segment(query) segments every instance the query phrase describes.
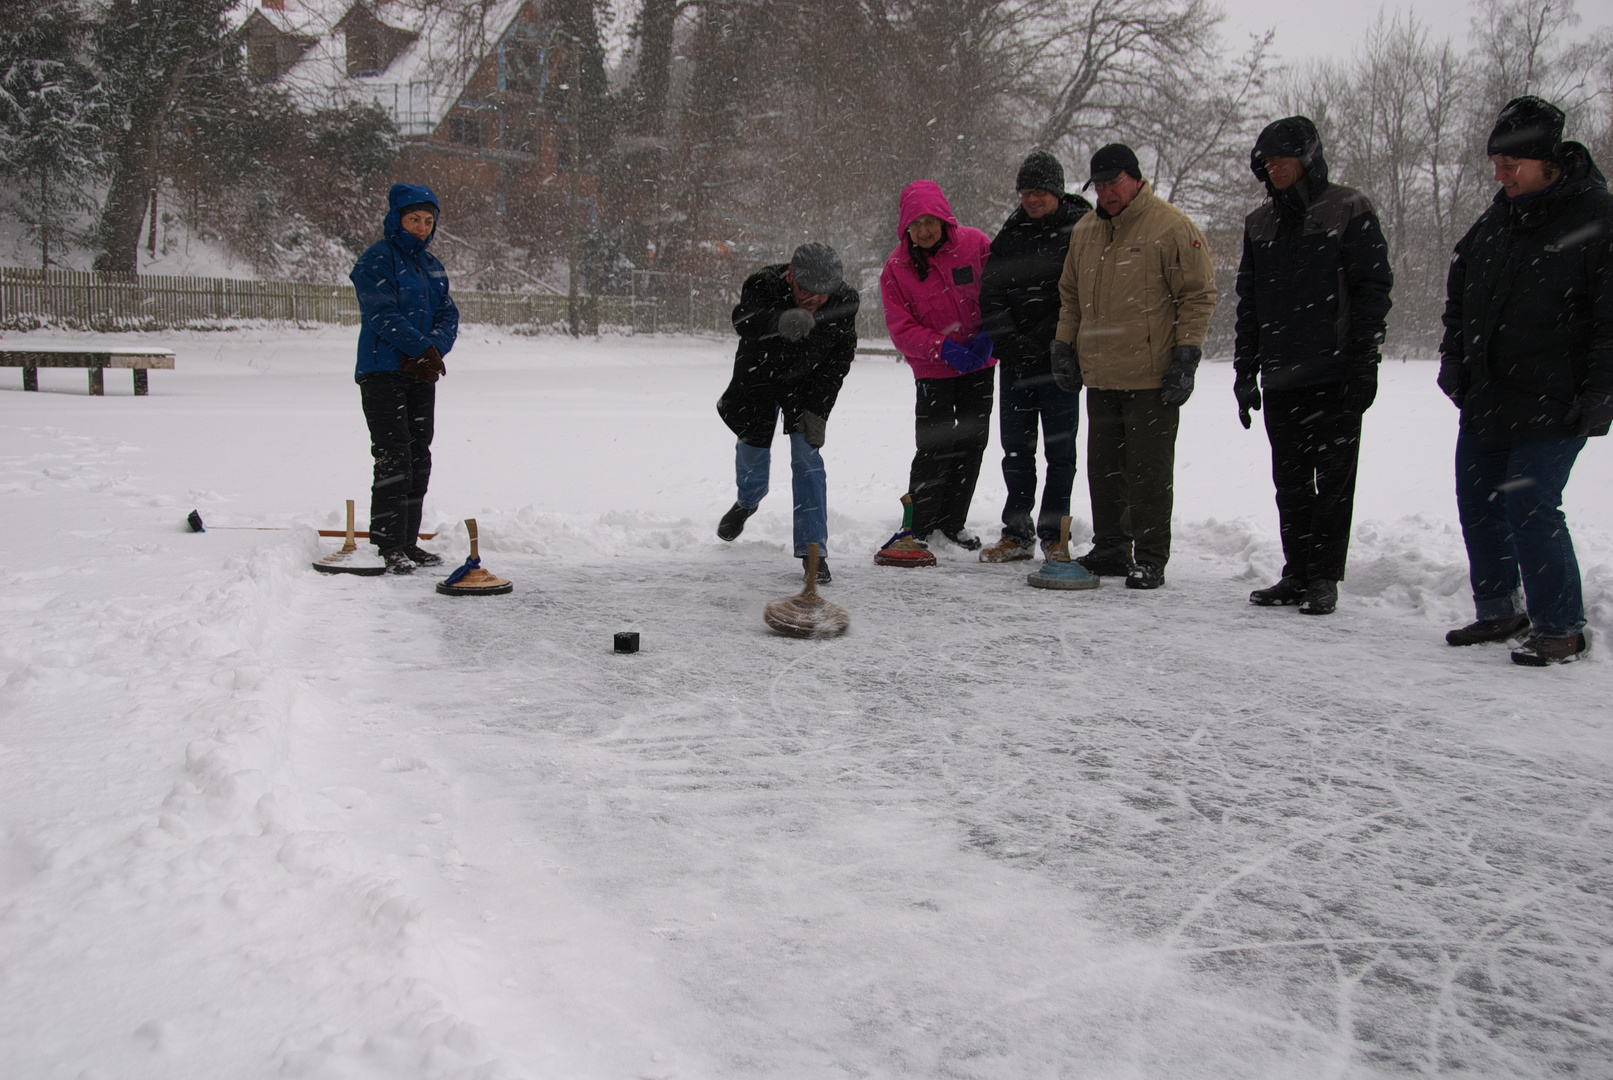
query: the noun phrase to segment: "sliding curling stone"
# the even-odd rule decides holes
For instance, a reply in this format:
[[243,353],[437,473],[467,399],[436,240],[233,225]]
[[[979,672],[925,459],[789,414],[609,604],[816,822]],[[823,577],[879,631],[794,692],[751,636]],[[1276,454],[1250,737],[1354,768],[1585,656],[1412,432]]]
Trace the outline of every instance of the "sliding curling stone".
[[[386,564],[374,551],[359,552],[355,543],[354,520],[354,500],[348,499],[346,503],[346,522],[345,541],[341,549],[312,563],[313,570],[328,574],[349,574],[363,576],[379,576],[386,572]],[[200,517],[194,510],[191,515],[191,523],[198,531],[202,531]]]
[[914,538],[912,530],[913,514],[913,504],[910,494],[904,494],[901,498],[903,509],[903,526],[875,553],[874,560],[878,566],[919,567],[936,566],[937,559],[921,542]]
[[470,554],[466,561],[444,580],[437,583],[436,591],[441,594],[453,596],[482,596],[506,594],[513,590],[513,584],[508,580],[499,578],[480,567],[477,524],[474,519],[466,519],[465,523],[470,541]]
[[1069,553],[1069,537],[1071,518],[1067,515],[1061,519],[1061,532],[1059,544],[1050,550],[1042,567],[1027,575],[1027,582],[1031,587],[1060,590],[1082,590],[1099,588],[1101,579],[1073,560]]

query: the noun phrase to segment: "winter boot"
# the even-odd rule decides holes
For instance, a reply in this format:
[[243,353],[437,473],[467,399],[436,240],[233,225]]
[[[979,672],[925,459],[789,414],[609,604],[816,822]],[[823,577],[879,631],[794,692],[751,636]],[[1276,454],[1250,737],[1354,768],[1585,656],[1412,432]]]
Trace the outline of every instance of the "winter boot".
[[[828,565],[826,557],[820,556],[818,562],[816,581],[818,585],[826,585],[832,583],[832,577]],[[803,567],[804,573],[808,563],[809,557],[804,555],[801,559]]]
[[725,541],[732,541],[742,534],[746,520],[756,512],[757,507],[745,507],[737,502],[726,512],[720,521],[717,531],[719,538]]
[[416,544],[406,546],[402,549],[405,555],[417,566],[437,566],[442,564],[443,560],[440,556],[425,550]]
[[1563,637],[1549,637],[1537,634],[1530,635],[1526,641],[1511,652],[1511,659],[1515,664],[1538,667],[1571,662],[1579,659],[1589,651],[1589,641],[1587,631]]
[[1002,563],[1032,560],[1036,548],[1033,542],[1028,542],[1006,534],[996,543],[986,547],[979,553],[979,561],[986,563]]
[[1483,643],[1503,641],[1520,637],[1530,629],[1530,619],[1525,613],[1499,619],[1481,619],[1462,627],[1448,632],[1446,636],[1447,643],[1452,646],[1468,646]]
[[386,564],[386,572],[395,575],[406,575],[411,574],[416,570],[416,565],[409,557],[405,549],[401,547],[379,549],[378,554],[383,558]]
[[1290,606],[1300,604],[1306,597],[1306,583],[1291,576],[1285,576],[1272,586],[1252,591],[1249,595],[1249,602],[1257,606]]
[[1311,615],[1324,615],[1333,613],[1336,609],[1337,601],[1337,583],[1327,579],[1315,579],[1306,584],[1304,599],[1299,608],[1300,614]]
[[1164,575],[1163,568],[1147,562],[1139,562],[1132,566],[1126,578],[1126,585],[1127,589],[1152,590],[1160,588],[1164,583]]
[[979,551],[982,547],[982,541],[965,527],[953,530],[942,530],[942,535],[950,542],[967,551]]
[[1129,577],[1133,564],[1126,558],[1102,558],[1095,549],[1074,560],[1091,573],[1103,577]]

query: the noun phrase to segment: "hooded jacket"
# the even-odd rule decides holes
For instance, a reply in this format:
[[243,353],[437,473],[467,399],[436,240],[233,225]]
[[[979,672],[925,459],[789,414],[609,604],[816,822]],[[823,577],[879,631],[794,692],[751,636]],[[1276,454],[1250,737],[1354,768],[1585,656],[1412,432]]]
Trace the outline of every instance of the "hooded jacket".
[[1074,225],[1093,208],[1079,195],[1065,194],[1056,209],[1040,219],[1031,218],[1023,208],[1016,209],[992,241],[981,294],[983,325],[995,344],[994,351],[1008,377],[1019,379],[1037,375],[1052,375],[1049,348],[1057,330],[1060,303],[1058,284]]
[[349,276],[354,285],[361,314],[356,377],[375,372],[399,371],[401,359],[419,357],[433,346],[445,356],[452,348],[457,336],[458,311],[449,293],[449,281],[443,266],[427,249],[436,232],[423,242],[401,227],[401,208],[425,201],[441,209],[430,187],[396,183],[389,191],[389,210],[384,223],[384,238],[361,254]]
[[810,411],[827,420],[855,355],[857,340],[856,317],[860,301],[856,290],[842,282],[815,315],[814,326],[805,338],[792,342],[778,334],[778,317],[795,306],[793,289],[786,277],[788,263],[768,266],[751,275],[743,285],[740,302],[733,310],[732,322],[740,337],[732,379],[716,405],[720,416],[742,441],[754,447],[770,447],[776,422],[775,408],[783,410],[786,433],[802,432],[801,413]]
[[[1251,157],[1251,169],[1267,188],[1269,199],[1247,217],[1236,287],[1238,297],[1234,359],[1240,377],[1259,375],[1264,388],[1279,390],[1344,381],[1351,367],[1378,363],[1394,278],[1383,233],[1369,199],[1354,189],[1331,183],[1318,133],[1309,119],[1294,116],[1268,126]],[[1299,159],[1306,172],[1282,192],[1271,185],[1259,148],[1272,137]]]
[[1082,218],[1074,227],[1059,284],[1061,302],[1057,338],[1075,346],[1085,386],[1097,390],[1140,390],[1160,388],[1174,345],[1203,345],[1216,299],[1213,267],[1203,235],[1186,214],[1155,195],[1146,181],[1131,203],[1118,215],[1112,217],[1100,208]]
[[[887,328],[892,341],[912,369],[915,378],[953,378],[961,373],[940,359],[942,343],[946,338],[965,345],[982,331],[980,296],[983,273],[989,255],[990,240],[981,230],[959,225],[941,188],[931,180],[917,180],[907,186],[900,195],[898,244],[885,263],[881,276],[881,292]],[[908,251],[907,230],[914,220],[929,213],[946,224],[946,236],[939,249],[928,258],[928,272],[922,280]],[[997,363],[994,356],[986,366]]]
[[[1441,385],[1454,387],[1461,402],[1461,425],[1485,444],[1506,445],[1527,439],[1570,438],[1579,434],[1563,422],[1576,397],[1588,389],[1613,393],[1613,196],[1585,146],[1575,142],[1561,143],[1563,174],[1551,189],[1516,203],[1501,192],[1457,245],[1449,270],[1441,358]],[[1606,435],[1606,424],[1590,434]]]

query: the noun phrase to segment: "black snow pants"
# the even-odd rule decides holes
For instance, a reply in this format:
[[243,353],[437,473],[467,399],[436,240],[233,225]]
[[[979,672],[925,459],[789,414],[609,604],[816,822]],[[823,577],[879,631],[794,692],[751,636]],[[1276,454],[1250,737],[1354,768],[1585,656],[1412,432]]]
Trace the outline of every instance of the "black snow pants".
[[953,532],[964,528],[989,437],[995,376],[993,367],[951,378],[916,378],[915,436],[916,452],[911,466],[909,492],[914,503],[913,533],[922,539],[935,530]]
[[374,466],[370,514],[370,543],[381,550],[416,544],[431,470],[430,447],[434,432],[435,385],[398,372],[375,372],[359,378],[363,411],[369,428]]
[[1265,391],[1262,410],[1272,452],[1272,467],[1285,563],[1282,576],[1301,581],[1324,579],[1340,582],[1344,577],[1352,518],[1362,416],[1339,409],[1340,383]]

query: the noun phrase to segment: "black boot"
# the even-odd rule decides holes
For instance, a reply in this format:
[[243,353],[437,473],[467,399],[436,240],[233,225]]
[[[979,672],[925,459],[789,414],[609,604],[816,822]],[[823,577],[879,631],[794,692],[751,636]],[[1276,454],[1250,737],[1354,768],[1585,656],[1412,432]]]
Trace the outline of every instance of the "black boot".
[[411,561],[404,548],[395,547],[380,549],[378,553],[385,561],[387,574],[404,575],[412,574],[416,568],[415,562]]
[[723,516],[717,529],[717,534],[723,541],[731,541],[737,538],[743,531],[746,520],[756,512],[756,507],[744,507],[737,502]]
[[[832,580],[826,557],[819,556],[816,579],[817,584],[822,585],[830,584]],[[802,556],[803,574],[807,566],[809,557]]]
[[1327,579],[1315,579],[1306,584],[1304,599],[1299,608],[1300,613],[1308,615],[1324,615],[1334,613],[1337,603],[1337,583]]
[[402,549],[405,555],[417,566],[437,566],[442,564],[443,560],[440,556],[425,550],[416,544],[406,546]]
[[1272,586],[1252,591],[1249,595],[1249,601],[1256,606],[1290,606],[1300,604],[1306,597],[1306,583],[1291,576],[1285,576]]
[[1530,619],[1526,614],[1499,619],[1482,619],[1446,633],[1447,644],[1454,646],[1468,646],[1483,643],[1502,641],[1519,637],[1530,629]]

